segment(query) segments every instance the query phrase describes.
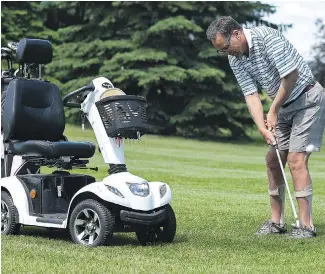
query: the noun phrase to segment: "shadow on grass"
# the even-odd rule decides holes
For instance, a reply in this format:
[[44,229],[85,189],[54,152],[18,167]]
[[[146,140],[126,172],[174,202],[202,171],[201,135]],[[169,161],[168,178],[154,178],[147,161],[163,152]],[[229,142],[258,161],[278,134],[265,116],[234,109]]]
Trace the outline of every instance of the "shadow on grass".
[[[30,227],[26,226],[21,228],[20,235],[53,240],[61,240],[73,244],[73,242],[68,231],[61,229]],[[111,242],[108,246],[140,246],[139,242],[136,238],[135,233],[129,232],[131,233],[115,233]],[[173,245],[182,243],[187,241],[187,237],[183,235],[176,235],[174,240],[171,244]],[[157,246],[162,245],[165,243],[158,243]]]

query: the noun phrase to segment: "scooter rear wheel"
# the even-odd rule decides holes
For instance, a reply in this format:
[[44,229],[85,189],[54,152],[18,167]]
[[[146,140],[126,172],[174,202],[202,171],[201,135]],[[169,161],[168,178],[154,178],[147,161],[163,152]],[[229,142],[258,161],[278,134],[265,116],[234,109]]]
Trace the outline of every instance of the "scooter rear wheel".
[[20,224],[16,223],[16,218],[18,214],[18,212],[9,194],[5,191],[1,191],[1,234],[7,235],[14,234],[18,234],[20,229]]

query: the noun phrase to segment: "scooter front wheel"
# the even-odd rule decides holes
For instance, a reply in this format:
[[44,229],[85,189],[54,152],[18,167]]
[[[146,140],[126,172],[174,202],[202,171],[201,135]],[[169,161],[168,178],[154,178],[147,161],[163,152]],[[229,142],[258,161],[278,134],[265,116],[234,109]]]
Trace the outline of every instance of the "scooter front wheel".
[[72,239],[75,243],[84,245],[88,247],[93,247],[103,245],[109,243],[113,235],[113,230],[115,222],[114,218],[111,213],[109,209],[99,202],[93,199],[89,199],[79,203],[74,209],[71,215],[69,223],[69,231]]
[[145,246],[150,245],[154,245],[158,242],[166,242],[171,243],[174,239],[176,232],[176,219],[175,214],[171,206],[167,204],[166,208],[167,214],[166,220],[164,222],[157,226],[151,227],[149,227],[143,231],[139,232],[136,232],[136,234],[137,238],[141,245]]

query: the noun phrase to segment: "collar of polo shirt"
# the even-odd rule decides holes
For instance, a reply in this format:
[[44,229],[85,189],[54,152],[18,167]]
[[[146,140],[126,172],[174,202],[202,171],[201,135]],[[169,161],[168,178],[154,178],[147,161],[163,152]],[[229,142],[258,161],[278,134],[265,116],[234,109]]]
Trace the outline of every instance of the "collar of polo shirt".
[[246,38],[247,44],[248,42],[249,51],[249,55],[250,55],[252,47],[253,47],[252,38],[251,34],[250,29],[243,28],[243,32]]

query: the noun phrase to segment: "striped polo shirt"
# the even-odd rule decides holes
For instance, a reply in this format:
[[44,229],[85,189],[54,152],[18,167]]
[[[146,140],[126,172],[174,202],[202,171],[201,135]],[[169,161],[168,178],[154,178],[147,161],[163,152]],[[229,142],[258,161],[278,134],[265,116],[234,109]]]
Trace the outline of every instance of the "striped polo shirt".
[[249,48],[249,52],[248,57],[244,56],[238,57],[228,55],[229,63],[240,86],[245,97],[258,91],[257,82],[263,88],[270,98],[274,99],[280,86],[282,78],[297,68],[299,77],[290,95],[285,103],[295,100],[309,83],[310,84],[314,78],[310,68],[290,42],[277,30],[264,26],[247,29],[243,29]]

